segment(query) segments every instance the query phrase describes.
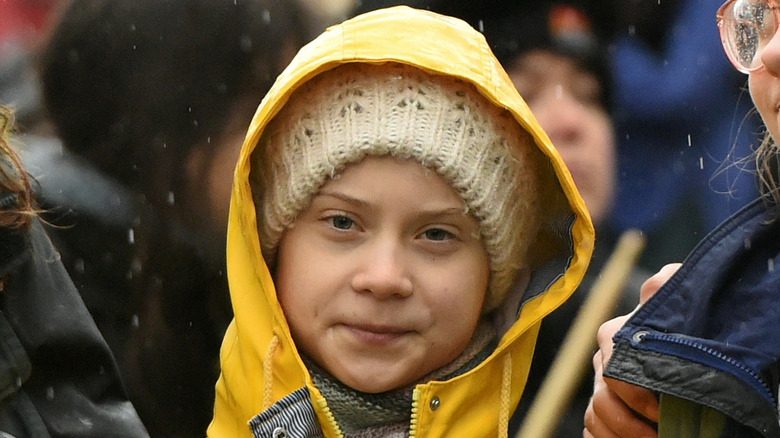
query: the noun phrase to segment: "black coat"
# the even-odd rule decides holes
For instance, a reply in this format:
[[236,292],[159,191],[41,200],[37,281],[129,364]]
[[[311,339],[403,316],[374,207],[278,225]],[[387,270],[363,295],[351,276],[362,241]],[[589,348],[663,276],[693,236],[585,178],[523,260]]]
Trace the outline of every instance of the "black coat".
[[[60,258],[38,220],[34,220],[31,229],[0,228],[0,278],[4,281],[0,295],[0,430],[16,437],[66,437],[85,436],[148,437],[147,432],[124,392],[113,356],[62,264]],[[0,203],[12,199],[12,195],[0,195]]]

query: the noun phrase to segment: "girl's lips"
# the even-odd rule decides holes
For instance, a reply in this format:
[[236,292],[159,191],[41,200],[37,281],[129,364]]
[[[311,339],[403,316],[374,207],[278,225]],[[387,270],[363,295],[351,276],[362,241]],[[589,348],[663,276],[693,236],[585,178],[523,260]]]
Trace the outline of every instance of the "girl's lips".
[[391,326],[368,325],[356,324],[345,324],[344,327],[356,338],[362,342],[372,344],[388,344],[398,340],[412,331],[403,328]]

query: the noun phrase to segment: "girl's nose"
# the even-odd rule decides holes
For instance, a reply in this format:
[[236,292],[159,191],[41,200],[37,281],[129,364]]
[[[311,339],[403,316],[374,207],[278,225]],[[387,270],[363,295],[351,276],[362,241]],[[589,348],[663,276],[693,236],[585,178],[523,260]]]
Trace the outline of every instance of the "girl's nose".
[[779,28],[764,48],[761,54],[761,59],[765,68],[774,76],[780,76],[780,28]]
[[361,251],[358,262],[359,266],[352,280],[352,288],[359,292],[370,293],[379,299],[387,299],[393,297],[407,297],[412,294],[413,286],[405,260],[403,249],[398,243],[377,240],[366,247],[366,251]]

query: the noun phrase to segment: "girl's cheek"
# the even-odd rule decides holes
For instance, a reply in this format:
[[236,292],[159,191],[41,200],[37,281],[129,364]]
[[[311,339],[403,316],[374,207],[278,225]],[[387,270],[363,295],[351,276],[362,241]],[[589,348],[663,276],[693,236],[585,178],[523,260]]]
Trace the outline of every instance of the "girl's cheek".
[[772,81],[769,81],[769,74],[764,68],[750,73],[748,82],[751,98],[756,108],[766,124],[772,123],[772,113],[774,112],[767,101],[768,97],[771,95],[769,87]]

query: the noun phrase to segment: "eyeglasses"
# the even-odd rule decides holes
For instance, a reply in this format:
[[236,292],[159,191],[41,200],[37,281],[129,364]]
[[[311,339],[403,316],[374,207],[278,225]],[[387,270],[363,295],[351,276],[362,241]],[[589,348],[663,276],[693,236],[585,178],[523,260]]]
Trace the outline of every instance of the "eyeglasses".
[[748,73],[763,67],[761,56],[764,48],[773,37],[778,28],[780,21],[780,14],[776,0],[727,0],[719,9],[716,16],[722,42],[726,53],[731,62],[740,72]]

